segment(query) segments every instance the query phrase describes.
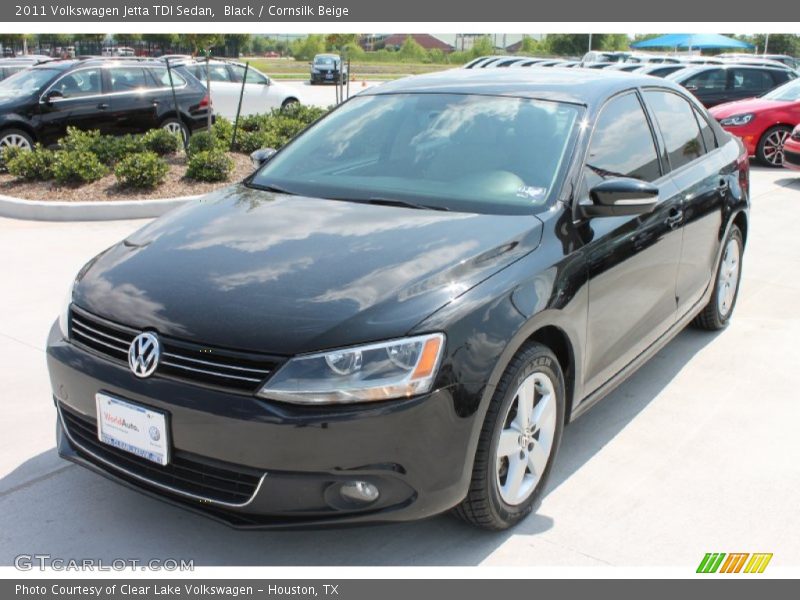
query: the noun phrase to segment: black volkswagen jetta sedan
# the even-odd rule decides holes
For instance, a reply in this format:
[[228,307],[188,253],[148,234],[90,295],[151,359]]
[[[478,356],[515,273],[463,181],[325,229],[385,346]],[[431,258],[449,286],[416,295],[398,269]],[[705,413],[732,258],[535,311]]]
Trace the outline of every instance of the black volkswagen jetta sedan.
[[722,130],[687,92],[664,79],[591,70],[458,70],[401,80],[368,90],[346,102],[273,155],[248,180],[176,209],[100,254],[80,271],[49,336],[47,356],[58,420],[59,454],[119,482],[240,527],[277,527],[418,519],[454,508],[457,515],[483,528],[506,528],[530,513],[552,469],[564,425],[584,413],[690,322],[708,330],[726,327],[734,308],[748,223],[748,161],[741,144]]
[[[190,131],[206,125],[210,103],[205,88],[194,78],[167,71],[163,62],[144,60],[83,59],[51,61],[16,74],[0,82],[0,147],[15,146],[30,148],[36,143],[52,145],[65,135],[68,126],[84,129],[95,129],[105,134],[141,133],[153,128],[162,127],[188,138]],[[175,90],[174,98],[170,78]]]

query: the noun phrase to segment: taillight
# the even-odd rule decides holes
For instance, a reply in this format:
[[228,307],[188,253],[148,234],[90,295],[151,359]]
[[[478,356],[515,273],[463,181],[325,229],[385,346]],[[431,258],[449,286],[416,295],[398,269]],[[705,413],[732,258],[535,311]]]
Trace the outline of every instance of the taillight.
[[798,125],[793,131],[792,136],[791,136],[793,140],[800,141],[800,125]]
[[200,100],[199,107],[202,108],[208,108],[211,104],[211,100],[209,95],[205,94],[201,101]]
[[739,175],[739,183],[742,191],[745,196],[749,196],[749,158],[746,151],[743,151],[740,155],[737,161],[737,168]]

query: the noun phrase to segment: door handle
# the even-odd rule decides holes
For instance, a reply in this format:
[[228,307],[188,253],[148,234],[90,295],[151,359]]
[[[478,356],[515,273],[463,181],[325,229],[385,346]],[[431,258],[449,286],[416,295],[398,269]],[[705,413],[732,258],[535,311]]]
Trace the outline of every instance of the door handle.
[[102,110],[106,110],[109,108],[109,104],[107,103],[101,103],[97,105],[97,109]]
[[674,208],[670,210],[669,216],[665,219],[668,226],[673,229],[677,227],[683,220],[684,216],[684,213],[682,209]]
[[153,106],[157,106],[159,105],[159,101],[157,100],[153,100],[152,103]]

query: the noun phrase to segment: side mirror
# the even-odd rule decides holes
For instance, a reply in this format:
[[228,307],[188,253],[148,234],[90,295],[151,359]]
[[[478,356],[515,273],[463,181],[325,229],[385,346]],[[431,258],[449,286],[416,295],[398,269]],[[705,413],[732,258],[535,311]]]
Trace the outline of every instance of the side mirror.
[[56,99],[62,98],[65,96],[59,91],[54,89],[49,91],[44,95],[43,101],[48,104],[52,103]]
[[631,178],[617,178],[604,181],[593,187],[590,191],[591,204],[581,204],[580,207],[585,217],[627,216],[645,214],[651,211],[658,202],[659,191],[658,187],[650,183]]
[[270,148],[261,148],[251,153],[250,156],[251,161],[253,164],[255,169],[258,169],[266,163],[276,154],[277,150]]

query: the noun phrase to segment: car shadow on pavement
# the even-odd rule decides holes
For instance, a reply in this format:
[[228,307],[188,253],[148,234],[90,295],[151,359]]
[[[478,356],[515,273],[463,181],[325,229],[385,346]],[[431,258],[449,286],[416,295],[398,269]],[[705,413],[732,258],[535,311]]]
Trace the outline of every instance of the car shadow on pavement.
[[[110,561],[114,559],[192,559],[195,566],[247,565],[475,565],[487,558],[511,536],[535,536],[550,529],[555,522],[541,509],[510,531],[493,533],[477,530],[446,514],[420,522],[347,528],[288,531],[238,531],[211,520],[152,499],[108,481],[98,475],[58,459],[53,448],[30,459],[0,481],[0,565],[10,565],[18,554],[44,553],[64,559],[92,557]],[[566,428],[561,448],[546,494],[552,493],[622,431],[641,411],[645,410],[696,353],[715,339],[716,335],[689,329],[680,334],[635,374],[590,411]]]
[[776,180],[775,183],[777,185],[786,188],[800,191],[800,172],[798,172],[797,176],[793,177],[787,177]]

